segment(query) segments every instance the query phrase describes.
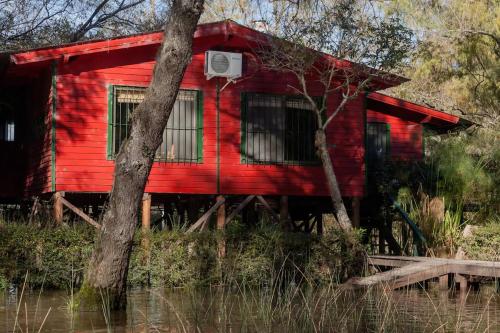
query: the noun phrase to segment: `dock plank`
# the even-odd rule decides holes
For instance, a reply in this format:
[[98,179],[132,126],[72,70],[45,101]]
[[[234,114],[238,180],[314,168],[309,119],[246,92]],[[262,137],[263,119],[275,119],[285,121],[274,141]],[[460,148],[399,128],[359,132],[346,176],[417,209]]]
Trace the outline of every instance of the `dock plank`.
[[368,263],[373,266],[380,266],[391,267],[391,270],[379,273],[363,278],[351,279],[347,284],[355,288],[363,288],[380,285],[384,285],[394,289],[400,288],[449,274],[476,276],[491,277],[496,278],[500,277],[500,262],[438,258],[377,255],[368,257]]

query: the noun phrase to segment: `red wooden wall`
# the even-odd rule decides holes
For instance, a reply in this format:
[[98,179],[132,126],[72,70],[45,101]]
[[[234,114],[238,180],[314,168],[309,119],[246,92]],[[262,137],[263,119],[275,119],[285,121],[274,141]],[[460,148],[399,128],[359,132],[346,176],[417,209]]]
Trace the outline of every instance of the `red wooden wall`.
[[380,112],[368,109],[367,112],[367,122],[377,122],[389,124],[390,132],[390,150],[391,158],[402,160],[417,160],[423,158],[423,126],[419,123],[404,119]]
[[[92,55],[83,55],[57,66],[57,113],[55,178],[57,191],[110,192],[113,177],[114,161],[106,159],[108,108],[108,89],[110,85],[147,86],[150,80],[154,63],[155,47],[149,46]],[[287,86],[291,78],[273,73],[257,71],[251,78],[230,86],[221,92],[220,105],[220,192],[226,194],[278,194],[301,195],[328,195],[321,166],[292,166],[248,165],[240,163],[240,96],[242,92],[294,93]],[[203,162],[199,164],[160,162],[154,164],[146,189],[150,193],[184,193],[217,194],[215,79],[207,81],[203,73],[204,52],[210,45],[195,45],[193,57],[184,77],[181,88],[203,90]],[[331,125],[328,131],[328,138],[343,196],[362,196],[364,189],[364,96],[348,105],[346,109]],[[328,104],[332,110],[336,102],[333,96]]]

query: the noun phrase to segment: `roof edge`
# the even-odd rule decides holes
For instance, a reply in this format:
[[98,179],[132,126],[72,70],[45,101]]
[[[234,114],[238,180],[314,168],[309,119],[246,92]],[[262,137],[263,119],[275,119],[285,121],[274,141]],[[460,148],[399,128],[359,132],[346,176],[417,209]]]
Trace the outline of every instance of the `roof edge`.
[[405,100],[387,95],[377,92],[373,92],[368,95],[368,99],[369,99],[413,112],[428,116],[448,123],[454,127],[460,127],[467,128],[475,124],[475,123],[464,118],[457,116],[441,111]]

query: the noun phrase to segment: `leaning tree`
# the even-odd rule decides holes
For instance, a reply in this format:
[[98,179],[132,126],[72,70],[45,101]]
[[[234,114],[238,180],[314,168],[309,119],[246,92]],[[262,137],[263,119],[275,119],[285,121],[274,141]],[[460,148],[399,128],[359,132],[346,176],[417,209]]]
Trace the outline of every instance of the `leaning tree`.
[[119,308],[126,305],[126,282],[132,243],[141,202],[147,180],[155,157],[155,153],[162,142],[162,136],[177,95],[185,70],[191,59],[193,36],[200,16],[203,10],[204,0],[173,0],[164,29],[164,41],[159,49],[151,83],[145,93],[145,97],[131,115],[131,134],[122,145],[116,157],[113,187],[110,196],[108,205],[103,217],[101,230],[99,232],[82,289],[87,295],[98,294],[98,290],[104,290],[109,297],[112,308]]
[[[353,227],[345,207],[332,161],[333,156],[328,151],[326,132],[328,127],[336,116],[345,109],[348,103],[368,91],[379,81],[393,80],[394,76],[389,71],[394,72],[402,64],[411,46],[411,32],[403,26],[396,17],[387,17],[368,0],[322,0],[291,3],[285,0],[285,10],[289,13],[280,16],[280,20],[272,20],[279,25],[270,28],[281,38],[269,38],[259,46],[258,53],[264,68],[273,71],[291,73],[296,79],[296,84],[290,84],[290,88],[306,99],[315,115],[317,129],[315,135],[315,147],[323,167],[336,218],[342,228],[348,230]],[[338,96],[338,104],[332,107],[326,105],[332,95]],[[320,87],[322,98],[317,98],[317,91],[313,92],[313,86]]]

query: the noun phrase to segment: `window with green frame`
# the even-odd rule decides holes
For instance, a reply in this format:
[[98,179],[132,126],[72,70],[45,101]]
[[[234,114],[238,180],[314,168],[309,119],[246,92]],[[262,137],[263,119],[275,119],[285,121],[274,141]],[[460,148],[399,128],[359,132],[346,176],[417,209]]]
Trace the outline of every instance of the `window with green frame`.
[[[190,90],[180,90],[173,108],[168,120],[166,128],[163,134],[163,141],[156,154],[157,160],[172,162],[201,162],[202,158],[202,95],[200,91]],[[146,88],[138,87],[112,86],[109,92],[108,146],[108,158],[114,158],[118,152],[122,144],[128,136],[130,131],[130,116],[135,109],[144,98]]]
[[241,146],[242,162],[246,163],[267,164],[317,164],[319,160],[315,152],[314,141],[317,124],[313,109],[309,102],[300,96],[291,96],[254,93],[247,93],[242,96],[242,131]]

